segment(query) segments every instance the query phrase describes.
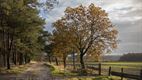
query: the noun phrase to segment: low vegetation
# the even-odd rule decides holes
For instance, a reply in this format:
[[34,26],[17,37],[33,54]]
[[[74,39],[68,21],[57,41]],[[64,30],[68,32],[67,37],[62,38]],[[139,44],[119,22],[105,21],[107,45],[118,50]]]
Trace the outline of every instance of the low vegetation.
[[[59,66],[53,65],[55,64],[50,64],[46,63],[45,65],[49,67],[53,76],[55,77],[59,77],[63,78],[64,76],[65,80],[120,80],[120,77],[112,76],[101,76],[93,75],[89,77],[87,76],[80,75],[80,71],[72,71],[72,69],[66,69],[68,68],[64,69],[62,64],[62,67],[61,65]],[[86,71],[89,73],[89,70]],[[128,79],[124,79],[122,80],[126,80]]]
[[142,53],[127,53],[129,54],[125,54],[121,56],[119,61],[123,61],[132,62],[130,61],[137,62],[141,62],[142,60]]
[[58,66],[54,65],[55,64],[50,64],[46,63],[45,65],[49,67],[51,71],[51,74],[54,76],[62,77],[67,76],[76,76],[77,74],[78,73],[74,73],[68,70],[64,69],[62,65]]
[[0,69],[0,74],[17,74],[24,73],[30,66],[31,65],[33,64],[31,63],[29,63],[29,64],[17,66],[12,66],[11,69],[1,68]]
[[[89,78],[91,77],[87,78],[74,78],[64,79],[67,80],[120,80],[120,78],[118,77],[110,76],[112,77],[103,76],[99,76],[101,77],[97,77]],[[128,79],[124,79],[122,80],[126,80]]]

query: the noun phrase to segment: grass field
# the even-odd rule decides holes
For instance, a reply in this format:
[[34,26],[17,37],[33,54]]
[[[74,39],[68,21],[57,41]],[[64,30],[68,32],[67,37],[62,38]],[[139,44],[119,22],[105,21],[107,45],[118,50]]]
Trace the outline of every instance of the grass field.
[[[112,71],[115,71],[120,72],[122,67],[123,69],[124,67],[124,71],[125,73],[138,74],[139,76],[140,72],[141,68],[142,70],[142,62],[86,62],[85,61],[86,65],[91,66],[98,68],[98,64],[101,63],[101,68],[103,76],[104,75],[108,75],[109,66],[110,67],[112,67]],[[76,63],[76,68],[80,68],[80,64],[78,63]],[[71,61],[69,65],[68,63],[68,67],[71,68],[72,68],[72,64]],[[95,72],[97,74],[99,72],[95,71],[92,72],[94,73]]]
[[[102,76],[95,75],[89,76],[90,75],[86,76],[81,76],[79,73],[79,71],[75,72],[75,73],[71,71],[72,69],[71,70],[72,67],[71,66],[67,66],[66,70],[65,68],[64,70],[63,65],[57,66],[56,66],[53,64],[49,65],[49,64],[47,65],[51,68],[51,72],[53,76],[64,77],[65,77],[65,80],[120,80],[120,77],[114,76],[110,76],[106,75]],[[109,65],[114,65],[112,63]],[[101,72],[103,73],[106,71]],[[103,67],[102,70],[104,67],[103,65]],[[96,72],[98,71],[93,71]],[[128,79],[123,79],[126,80]],[[106,72],[108,72],[107,70]],[[105,67],[106,69],[106,66]]]
[[[120,78],[115,76],[109,76],[111,77],[105,76],[100,76],[96,77],[91,77],[83,78],[85,77],[80,78],[76,77],[67,79],[64,80],[120,80]],[[122,80],[126,80],[128,79],[124,79]]]

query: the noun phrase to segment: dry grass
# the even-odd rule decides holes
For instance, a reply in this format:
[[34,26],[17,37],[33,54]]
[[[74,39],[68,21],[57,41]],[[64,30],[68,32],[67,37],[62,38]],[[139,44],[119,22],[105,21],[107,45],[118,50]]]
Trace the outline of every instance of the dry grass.
[[0,69],[0,74],[15,74],[24,73],[28,68],[29,66],[30,68],[30,65],[36,62],[31,62],[31,63],[23,65],[15,65],[17,66],[13,65],[12,64],[11,69],[1,68]]

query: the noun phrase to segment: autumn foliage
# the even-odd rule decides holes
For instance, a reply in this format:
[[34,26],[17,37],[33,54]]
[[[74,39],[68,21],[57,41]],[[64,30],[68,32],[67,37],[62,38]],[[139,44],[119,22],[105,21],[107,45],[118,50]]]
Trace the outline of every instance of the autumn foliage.
[[98,7],[93,4],[91,4],[87,7],[81,5],[75,8],[68,7],[65,11],[65,15],[58,20],[53,24],[55,29],[54,29],[53,33],[53,37],[52,41],[57,45],[54,48],[56,54],[66,54],[72,51],[74,51],[80,55],[80,61],[82,69],[85,69],[84,58],[85,55],[94,55],[98,57],[102,54],[110,52],[113,49],[117,47],[117,33],[118,33],[115,27],[110,20],[107,13],[99,7]]

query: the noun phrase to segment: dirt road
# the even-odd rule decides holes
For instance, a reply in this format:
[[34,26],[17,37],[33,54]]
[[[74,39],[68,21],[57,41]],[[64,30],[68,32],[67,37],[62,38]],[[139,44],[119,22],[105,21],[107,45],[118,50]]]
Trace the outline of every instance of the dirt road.
[[30,66],[24,73],[16,75],[12,74],[14,75],[0,75],[0,80],[56,80],[58,79],[53,79],[49,68],[45,65],[44,64],[44,63],[39,62],[41,63],[37,62],[39,63],[34,63],[30,65]]

